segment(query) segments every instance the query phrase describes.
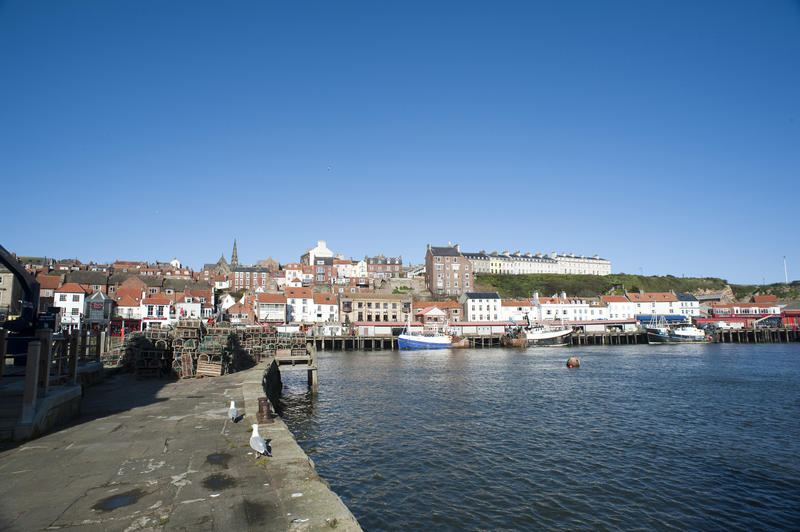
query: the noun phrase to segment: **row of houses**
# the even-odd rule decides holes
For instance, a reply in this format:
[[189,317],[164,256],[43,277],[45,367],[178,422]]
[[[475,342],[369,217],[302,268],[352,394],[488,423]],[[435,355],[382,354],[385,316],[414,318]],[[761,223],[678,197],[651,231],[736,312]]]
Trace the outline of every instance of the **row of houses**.
[[473,290],[475,273],[514,275],[544,273],[594,275],[607,275],[611,273],[611,262],[596,255],[589,257],[579,255],[554,252],[548,255],[516,252],[462,252],[459,244],[438,247],[428,244],[425,259],[425,276],[428,290],[435,295],[452,295],[457,296]]

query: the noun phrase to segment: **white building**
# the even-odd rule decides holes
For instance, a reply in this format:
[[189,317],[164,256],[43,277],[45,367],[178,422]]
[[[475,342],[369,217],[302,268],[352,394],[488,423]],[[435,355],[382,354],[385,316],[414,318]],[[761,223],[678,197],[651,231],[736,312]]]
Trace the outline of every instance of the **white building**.
[[237,303],[234,297],[229,294],[225,294],[220,300],[219,304],[220,310],[225,311]]
[[75,283],[67,283],[55,290],[54,299],[54,306],[61,308],[61,326],[71,331],[77,329],[81,329],[83,319],[85,304],[85,299],[88,294],[88,290]]
[[599,297],[607,306],[609,319],[613,320],[622,319],[634,319],[636,312],[636,305],[629,300],[626,296],[622,295],[608,295]]
[[513,320],[519,325],[527,324],[526,316],[530,316],[533,321],[538,314],[538,309],[529,298],[521,300],[502,300],[500,319],[505,322]]
[[588,301],[584,298],[569,298],[563,292],[559,295],[554,295],[551,297],[539,297],[535,291],[533,299],[539,310],[539,315],[537,319],[547,321],[560,320],[567,321],[590,320],[590,310]]
[[315,309],[315,322],[339,322],[339,306],[337,298],[334,294],[322,293],[324,294],[313,294],[313,301]]
[[287,310],[287,297],[283,294],[269,294],[264,293],[256,295],[255,310],[256,320],[263,323],[278,323],[282,324],[286,322]]
[[634,311],[636,315],[677,315],[679,309],[677,296],[669,292],[641,292],[626,293],[627,297],[635,306]]
[[468,252],[462,253],[470,262],[475,272],[480,273],[512,275],[549,273],[566,274],[607,275],[611,273],[611,262],[596,255],[589,257],[579,255],[553,252],[549,255],[540,253],[536,254],[504,251],[500,252],[495,251],[490,253],[480,251],[476,253]]
[[498,321],[502,320],[501,313],[501,300],[498,292],[485,293],[470,292],[461,294],[459,301],[464,308],[465,318],[467,322],[476,321]]
[[312,290],[308,288],[287,287],[284,292],[287,299],[287,315],[286,319],[287,323],[313,323],[316,319]]
[[356,261],[334,260],[334,266],[336,270],[336,275],[339,279],[360,278],[367,277],[367,264],[365,260]]
[[326,247],[326,241],[322,240],[318,240],[317,246],[308,250],[301,258],[301,263],[304,265],[312,265],[316,264],[316,258],[333,258],[334,256],[333,252]]
[[141,307],[140,302],[141,298],[135,298],[127,294],[122,296],[121,296],[116,300],[116,304],[114,308],[114,316],[120,318],[127,320],[128,319],[134,319],[138,320],[141,319]]
[[698,299],[693,295],[689,293],[679,293],[675,295],[678,300],[678,313],[688,317],[700,316],[700,305]]
[[199,319],[203,317],[203,312],[202,303],[196,298],[183,294],[176,294],[174,309],[176,319]]
[[140,306],[141,308],[142,330],[155,327],[165,327],[169,325],[173,322],[170,315],[171,300],[165,296],[160,294],[143,296]]

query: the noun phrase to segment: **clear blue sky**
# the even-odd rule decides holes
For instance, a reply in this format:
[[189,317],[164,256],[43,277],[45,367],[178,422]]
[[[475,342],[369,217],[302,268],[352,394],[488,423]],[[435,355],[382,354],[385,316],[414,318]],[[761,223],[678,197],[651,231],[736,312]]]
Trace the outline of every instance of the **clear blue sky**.
[[785,254],[791,278],[800,278],[800,4],[791,1],[467,2],[141,2],[33,2],[0,0],[0,176],[5,222],[0,244],[19,254],[76,257],[84,261],[178,259],[195,267],[230,254],[233,238],[238,238],[241,263],[271,256],[282,262],[295,260],[319,238],[344,256],[403,255],[405,262],[421,262],[427,243],[459,242],[465,250],[597,253],[612,260],[613,272],[721,276],[733,282],[782,281]]

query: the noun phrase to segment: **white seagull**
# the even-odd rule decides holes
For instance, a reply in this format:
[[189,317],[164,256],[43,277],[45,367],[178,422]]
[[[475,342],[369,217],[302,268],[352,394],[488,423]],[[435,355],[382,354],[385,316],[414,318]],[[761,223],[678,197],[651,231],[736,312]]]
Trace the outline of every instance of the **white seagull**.
[[232,420],[230,421],[236,422],[239,414],[234,401],[231,401],[231,403],[228,412],[228,417]]
[[261,436],[258,431],[258,427],[257,423],[252,425],[253,431],[250,440],[250,445],[253,450],[258,454],[266,456],[271,456],[271,454],[266,441]]

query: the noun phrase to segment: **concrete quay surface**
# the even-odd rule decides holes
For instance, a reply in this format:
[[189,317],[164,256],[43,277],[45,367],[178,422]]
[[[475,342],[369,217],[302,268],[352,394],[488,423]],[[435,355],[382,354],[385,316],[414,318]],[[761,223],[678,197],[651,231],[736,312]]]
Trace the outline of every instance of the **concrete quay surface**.
[[[138,380],[122,373],[86,390],[80,417],[74,424],[29,442],[2,444],[0,460],[0,530],[22,531],[67,529],[136,531],[141,530],[232,531],[240,530],[361,530],[351,512],[318,474],[281,419],[276,417],[273,424],[259,425],[260,434],[270,443],[273,457],[257,458],[248,445],[258,407],[257,398],[263,396],[262,380],[264,363],[252,369],[220,377],[176,381]],[[233,399],[244,418],[236,424],[227,419],[227,409]]]

